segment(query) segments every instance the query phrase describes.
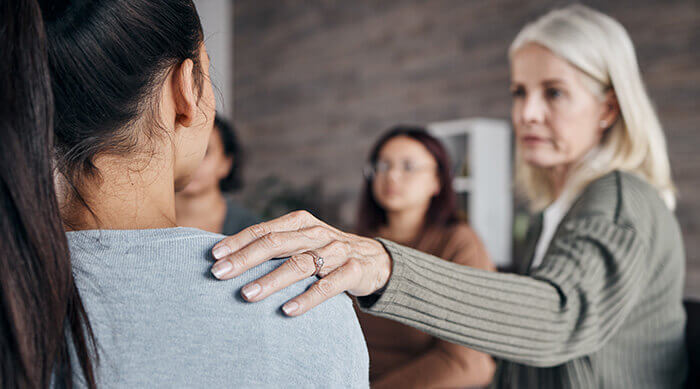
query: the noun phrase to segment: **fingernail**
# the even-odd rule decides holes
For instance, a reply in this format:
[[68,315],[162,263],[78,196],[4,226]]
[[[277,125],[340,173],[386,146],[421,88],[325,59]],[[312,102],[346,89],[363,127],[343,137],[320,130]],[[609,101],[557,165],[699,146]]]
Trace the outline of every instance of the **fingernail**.
[[232,264],[228,261],[221,261],[213,266],[211,270],[212,274],[217,278],[219,279],[227,273],[232,269]]
[[227,255],[231,252],[229,247],[224,245],[216,248],[213,250],[212,254],[215,259],[220,259]]
[[250,299],[258,295],[261,290],[261,286],[257,283],[253,283],[248,285],[243,288],[242,289],[242,294],[246,299]]
[[299,304],[295,302],[289,302],[282,307],[283,312],[287,315],[289,315],[293,313],[298,310],[299,306]]

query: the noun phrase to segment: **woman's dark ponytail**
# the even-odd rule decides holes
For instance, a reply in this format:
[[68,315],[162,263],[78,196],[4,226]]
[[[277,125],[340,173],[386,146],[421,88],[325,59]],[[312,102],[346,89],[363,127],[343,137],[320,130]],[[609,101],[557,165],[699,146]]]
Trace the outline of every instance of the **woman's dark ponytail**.
[[[95,353],[92,333],[73,278],[67,243],[59,216],[51,164],[53,105],[46,51],[46,38],[39,8],[34,0],[2,0],[0,6],[0,52],[4,55],[0,65],[0,388],[43,388],[53,384],[70,388],[78,371],[88,387],[95,387],[93,364]],[[79,366],[72,366],[69,350],[74,350]]]

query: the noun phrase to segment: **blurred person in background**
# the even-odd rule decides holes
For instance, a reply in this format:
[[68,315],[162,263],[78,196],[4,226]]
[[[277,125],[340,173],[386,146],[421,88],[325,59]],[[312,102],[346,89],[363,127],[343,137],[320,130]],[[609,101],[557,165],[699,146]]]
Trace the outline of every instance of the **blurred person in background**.
[[406,324],[440,338],[490,354],[499,361],[492,386],[499,388],[681,388],[686,378],[685,313],[682,301],[686,257],[680,228],[674,213],[676,198],[663,130],[643,83],[633,43],[623,26],[609,16],[578,3],[546,14],[522,28],[509,49],[513,119],[516,141],[516,177],[536,214],[526,240],[527,249],[518,274],[498,273],[456,264],[386,239],[375,240],[341,231],[302,211],[251,227],[215,245],[212,255],[219,260],[211,269],[218,279],[228,279],[272,258],[293,255],[289,262],[242,288],[242,294],[247,301],[260,301],[295,282],[316,273],[322,278],[302,294],[284,304],[282,309],[288,316],[301,316],[327,299],[345,291],[358,297],[359,306],[366,312]]
[[176,193],[176,214],[178,226],[193,227],[212,232],[228,235],[234,234],[253,224],[259,223],[261,219],[252,212],[237,204],[228,194],[243,187],[242,172],[244,161],[244,154],[233,125],[217,114],[214,121],[214,130],[211,134],[208,144],[206,153],[199,167],[194,173],[190,182],[184,189]]
[[[451,165],[448,153],[442,144],[422,127],[408,126],[397,126],[385,133],[373,147],[364,173],[366,178],[357,220],[357,233],[369,237],[381,237],[445,259],[455,263],[493,271],[495,267],[491,262],[483,244],[475,232],[459,218],[456,194],[452,187]],[[495,362],[486,354],[441,340],[404,324],[360,312],[358,316],[367,341],[370,357],[370,384],[375,388],[442,387],[486,386],[491,380],[495,369]]]

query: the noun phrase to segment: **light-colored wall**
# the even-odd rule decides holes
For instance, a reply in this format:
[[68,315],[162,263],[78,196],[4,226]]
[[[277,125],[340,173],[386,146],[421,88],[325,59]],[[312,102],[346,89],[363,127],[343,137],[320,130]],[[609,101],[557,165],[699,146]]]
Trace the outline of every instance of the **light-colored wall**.
[[234,64],[233,35],[234,31],[233,24],[233,0],[194,0],[202,22],[207,50],[211,60],[211,76],[217,99],[217,110],[228,118],[233,118],[233,84]]

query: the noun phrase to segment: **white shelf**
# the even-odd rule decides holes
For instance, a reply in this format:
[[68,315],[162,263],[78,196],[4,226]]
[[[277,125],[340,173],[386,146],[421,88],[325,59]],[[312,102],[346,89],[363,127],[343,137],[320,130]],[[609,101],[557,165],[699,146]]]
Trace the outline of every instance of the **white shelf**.
[[472,179],[469,177],[455,177],[453,180],[453,187],[455,191],[459,193],[462,192],[470,192],[472,189]]
[[458,176],[454,178],[453,185],[455,191],[461,195],[467,195],[467,201],[460,205],[468,216],[470,224],[478,233],[488,250],[494,263],[500,266],[509,266],[512,261],[512,221],[513,201],[511,164],[512,152],[512,132],[508,121],[499,119],[481,118],[470,118],[432,123],[428,127],[431,133],[441,140],[447,148],[453,162],[453,173]]

